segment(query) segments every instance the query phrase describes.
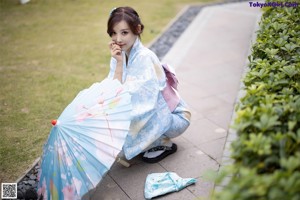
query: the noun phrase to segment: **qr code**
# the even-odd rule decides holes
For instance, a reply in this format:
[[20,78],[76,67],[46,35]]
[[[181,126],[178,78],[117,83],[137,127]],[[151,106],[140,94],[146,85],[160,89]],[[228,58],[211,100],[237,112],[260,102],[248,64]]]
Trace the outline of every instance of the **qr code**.
[[17,183],[2,183],[1,186],[2,186],[1,189],[2,192],[1,197],[3,199],[17,199]]

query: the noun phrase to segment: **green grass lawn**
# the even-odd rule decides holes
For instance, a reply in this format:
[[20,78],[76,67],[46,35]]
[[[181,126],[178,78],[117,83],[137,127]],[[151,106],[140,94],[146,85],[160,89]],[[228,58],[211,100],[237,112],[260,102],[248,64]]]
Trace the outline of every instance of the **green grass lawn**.
[[110,39],[106,33],[106,23],[110,10],[114,7],[127,5],[133,7],[138,11],[145,26],[145,30],[142,36],[142,41],[146,44],[155,38],[178,12],[187,4],[201,2],[206,0],[154,0],[150,1],[130,0],[119,1],[101,0],[31,0],[27,5],[20,5],[18,0],[0,0],[0,82],[1,86],[0,107],[0,182],[13,182],[25,171],[42,152],[42,148],[51,128],[51,119],[56,119],[79,91],[89,86],[94,82],[102,80],[108,73],[110,56],[108,46]]

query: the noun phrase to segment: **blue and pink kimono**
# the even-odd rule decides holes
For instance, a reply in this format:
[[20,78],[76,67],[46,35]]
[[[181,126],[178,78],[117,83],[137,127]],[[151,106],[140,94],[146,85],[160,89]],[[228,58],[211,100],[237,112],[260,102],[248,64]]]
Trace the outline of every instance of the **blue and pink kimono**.
[[[170,146],[171,142],[170,139],[178,136],[186,130],[190,123],[190,119],[191,115],[184,101],[181,98],[176,106],[175,104],[174,110],[169,108],[173,106],[168,105],[165,97],[163,96],[163,92],[167,85],[165,71],[156,55],[150,50],[142,45],[138,37],[131,50],[127,62],[123,62],[123,73],[122,82],[132,96],[132,102],[133,110],[131,113],[131,123],[130,130],[127,136],[123,149],[125,155],[127,159],[131,159],[141,153],[155,146]],[[113,79],[117,61],[113,58],[111,58],[110,67],[110,71],[108,75],[108,79]],[[124,52],[123,53],[123,60],[126,59]]]

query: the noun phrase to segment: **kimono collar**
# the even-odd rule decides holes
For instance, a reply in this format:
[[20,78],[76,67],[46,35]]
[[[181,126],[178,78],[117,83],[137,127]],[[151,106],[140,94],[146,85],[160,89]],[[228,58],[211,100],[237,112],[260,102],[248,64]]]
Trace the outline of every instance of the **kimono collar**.
[[144,47],[139,38],[138,36],[137,38],[133,45],[131,51],[130,49],[129,60],[133,58],[138,51]]

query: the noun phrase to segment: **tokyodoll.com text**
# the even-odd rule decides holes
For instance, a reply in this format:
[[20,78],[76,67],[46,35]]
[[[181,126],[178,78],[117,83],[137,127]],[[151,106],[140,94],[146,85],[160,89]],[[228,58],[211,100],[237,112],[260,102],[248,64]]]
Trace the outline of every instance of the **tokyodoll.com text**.
[[261,8],[266,7],[298,7],[299,5],[299,3],[293,2],[269,2],[265,3],[253,2],[249,2],[249,6],[252,7],[257,7]]

